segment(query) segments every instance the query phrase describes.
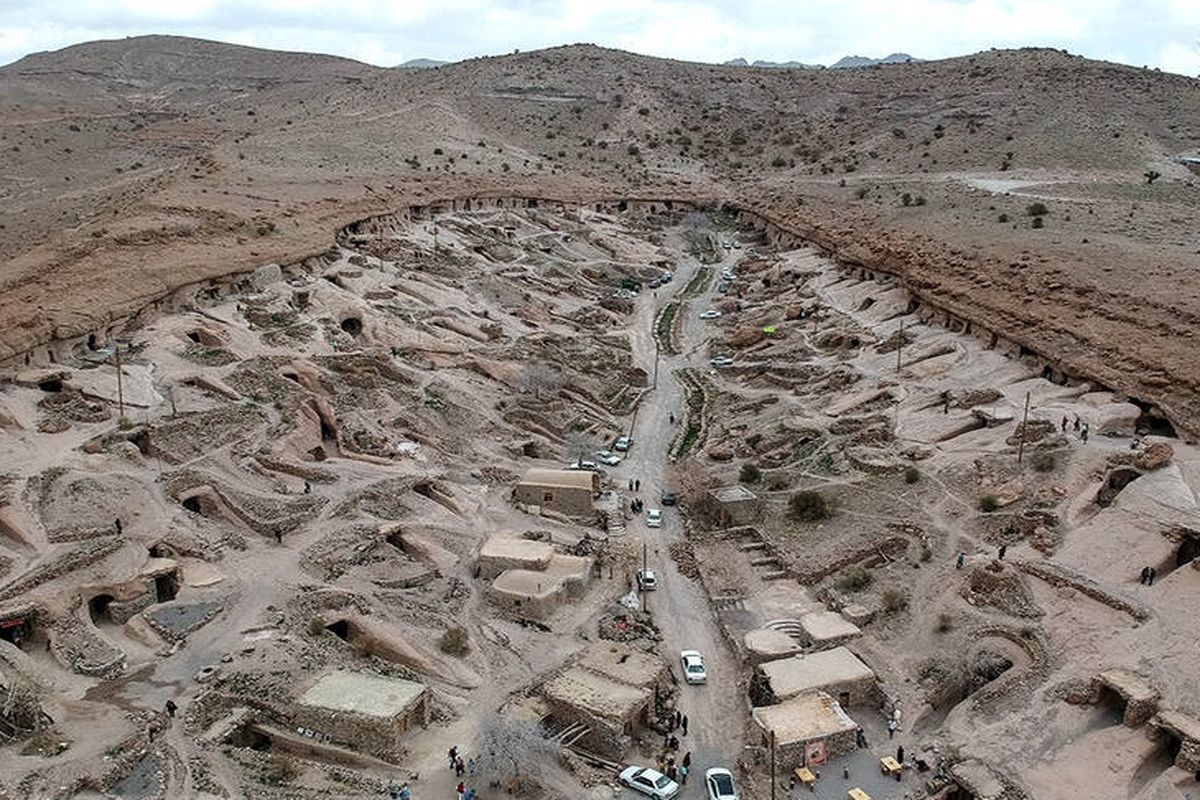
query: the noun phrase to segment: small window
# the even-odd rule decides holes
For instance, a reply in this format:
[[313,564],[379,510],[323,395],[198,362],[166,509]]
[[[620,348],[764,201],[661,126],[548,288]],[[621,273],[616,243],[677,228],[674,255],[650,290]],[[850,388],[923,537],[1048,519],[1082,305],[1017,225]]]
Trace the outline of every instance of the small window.
[[553,494],[548,492],[543,494],[543,502],[551,502],[553,499]]

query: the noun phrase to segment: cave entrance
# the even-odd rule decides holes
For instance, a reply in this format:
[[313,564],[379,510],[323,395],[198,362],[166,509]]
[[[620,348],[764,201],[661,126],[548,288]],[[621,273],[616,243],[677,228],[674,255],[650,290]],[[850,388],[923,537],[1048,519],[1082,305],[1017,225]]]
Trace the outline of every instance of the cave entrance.
[[88,602],[89,615],[94,625],[111,624],[114,622],[109,613],[109,607],[115,598],[109,594],[103,594],[92,597]]
[[362,321],[355,317],[348,317],[340,323],[341,329],[350,335],[356,337],[361,334],[363,327]]
[[87,336],[87,346],[90,351],[95,351],[99,349],[98,346],[96,334],[92,333]]
[[390,545],[402,553],[407,553],[401,530],[396,530],[387,535],[385,541]]
[[1092,727],[1097,728],[1111,727],[1123,724],[1125,717],[1127,703],[1125,698],[1118,692],[1107,686],[1101,686],[1095,706],[1099,709],[1099,717]]
[[40,390],[47,393],[59,393],[63,391],[64,386],[62,380],[58,378],[49,378],[39,382],[37,385]]
[[1142,476],[1141,472],[1130,467],[1120,467],[1110,472],[1104,484],[1097,494],[1096,503],[1102,507],[1107,507],[1114,501],[1119,493],[1125,489],[1128,485]]
[[172,600],[177,596],[179,587],[177,576],[173,573],[168,573],[154,578],[154,586],[156,598],[156,602],[162,603]]
[[336,432],[332,426],[322,417],[320,420],[320,434],[323,442],[336,441]]
[[198,332],[194,331],[190,331],[185,335],[194,343],[200,344],[201,338]]
[[29,638],[31,627],[29,620],[24,617],[17,617],[0,621],[0,638],[18,647]]
[[248,725],[243,725],[235,730],[225,742],[231,746],[250,749],[261,752],[269,751],[272,747],[272,741],[270,737]]
[[531,441],[524,444],[521,449],[524,457],[535,458],[539,457],[539,448],[536,442]]
[[129,438],[129,441],[135,445],[143,456],[149,456],[153,454],[150,438],[149,430],[141,430]]
[[1177,568],[1188,564],[1200,557],[1200,535],[1196,535],[1184,534],[1176,553],[1175,564]]
[[1129,401],[1141,408],[1141,413],[1135,424],[1135,430],[1140,435],[1154,435],[1172,438],[1179,438],[1172,424],[1166,417],[1159,408],[1150,403],[1131,397]]
[[184,509],[193,513],[200,514],[202,513],[199,497],[192,496],[182,499],[182,505]]
[[326,625],[326,629],[335,635],[340,639],[349,642],[351,632],[349,622],[343,619]]
[[428,499],[435,500],[433,487],[431,482],[426,481],[415,484],[411,489],[416,493]]
[[169,547],[162,543],[157,543],[148,547],[148,555],[152,558],[172,558],[174,555],[173,551]]

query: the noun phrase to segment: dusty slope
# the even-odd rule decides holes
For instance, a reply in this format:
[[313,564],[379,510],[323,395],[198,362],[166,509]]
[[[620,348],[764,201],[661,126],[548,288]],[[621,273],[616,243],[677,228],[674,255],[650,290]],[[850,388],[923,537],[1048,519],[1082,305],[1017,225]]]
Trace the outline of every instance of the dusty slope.
[[[1200,284],[1195,280],[1200,216],[1189,174],[1171,158],[1196,150],[1200,118],[1200,81],[1037,50],[997,51],[946,61],[848,71],[786,72],[672,62],[583,46],[469,61],[434,70],[384,70],[326,57],[268,52],[173,37],[144,37],[31,56],[0,71],[0,141],[6,157],[0,187],[6,211],[0,232],[0,358],[16,356],[52,339],[98,333],[183,284],[325,250],[342,223],[430,198],[507,193],[578,199],[623,195],[735,199],[858,260],[905,273],[923,297],[990,326],[1077,374],[1091,375],[1145,400],[1162,403],[1176,421],[1197,417],[1200,371],[1192,344],[1200,315]],[[1032,193],[1051,209],[1044,230],[1031,230],[1026,199],[1007,190]],[[1164,175],[1152,188],[1140,177],[1147,168]],[[926,204],[903,206],[905,192]]]

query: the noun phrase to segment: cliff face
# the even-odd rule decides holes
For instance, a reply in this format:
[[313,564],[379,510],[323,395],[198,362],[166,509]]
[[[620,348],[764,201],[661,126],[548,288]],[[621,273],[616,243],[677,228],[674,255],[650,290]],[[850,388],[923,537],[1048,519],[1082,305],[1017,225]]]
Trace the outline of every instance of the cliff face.
[[900,275],[916,298],[1032,351],[1057,370],[1094,379],[1161,408],[1179,425],[1200,418],[1200,369],[1194,344],[1200,318],[1200,282],[1195,275],[1200,217],[1193,177],[1175,158],[1195,151],[1200,123],[1200,81],[1038,50],[997,51],[938,62],[802,72],[682,63],[581,46],[467,61],[433,70],[389,70],[321,56],[265,51],[174,37],[144,37],[37,54],[0,70],[0,130],[7,165],[0,179],[0,360],[47,360],[46,345],[92,334],[102,338],[184,286],[319,254],[332,245],[337,230],[356,220],[438,198],[507,195],[582,201],[622,196],[728,201],[853,263]]

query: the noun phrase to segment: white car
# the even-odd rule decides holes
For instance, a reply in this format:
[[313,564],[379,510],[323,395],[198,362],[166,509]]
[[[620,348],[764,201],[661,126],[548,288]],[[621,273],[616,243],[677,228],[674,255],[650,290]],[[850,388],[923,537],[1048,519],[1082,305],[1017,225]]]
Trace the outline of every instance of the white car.
[[710,359],[710,364],[717,367],[723,367],[732,366],[734,362],[732,358],[727,356],[718,356]]
[[567,465],[567,470],[586,470],[595,471],[599,469],[597,463],[589,460],[579,460]]
[[613,449],[617,451],[628,451],[633,443],[633,438],[628,436],[621,436],[614,442]]
[[658,528],[662,526],[663,513],[661,509],[648,509],[646,515],[646,523],[647,527]]
[[680,790],[679,784],[654,769],[629,766],[620,774],[619,779],[623,785],[657,800],[668,800],[677,796]]
[[644,591],[653,591],[657,589],[657,577],[655,572],[651,569],[638,570],[637,576],[638,586]]
[[702,684],[707,682],[707,674],[702,655],[699,651],[691,650],[685,650],[680,652],[680,660],[684,678],[688,684]]
[[608,450],[604,450],[597,453],[597,459],[599,462],[608,466],[615,466],[621,463],[621,457]]
[[703,312],[699,315],[700,319],[706,320],[710,320],[720,318],[722,314],[717,310],[711,309]]
[[738,800],[737,794],[732,775],[728,770],[720,768],[711,768],[705,772],[705,783],[709,800]]

